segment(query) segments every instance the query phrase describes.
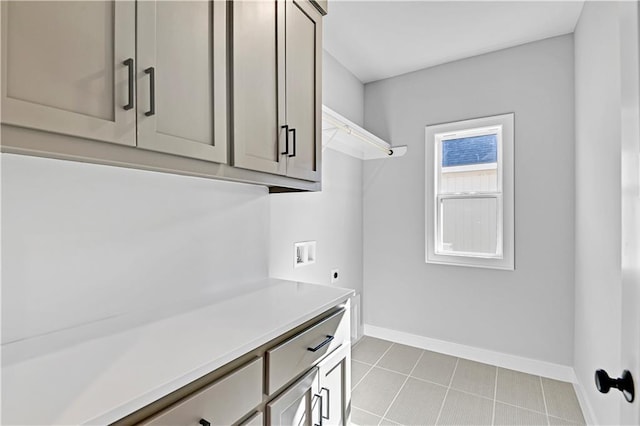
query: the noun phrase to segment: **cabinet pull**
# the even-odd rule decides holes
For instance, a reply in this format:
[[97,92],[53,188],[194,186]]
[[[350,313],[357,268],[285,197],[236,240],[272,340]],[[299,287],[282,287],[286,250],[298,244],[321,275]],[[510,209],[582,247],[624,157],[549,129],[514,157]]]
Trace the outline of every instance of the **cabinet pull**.
[[280,129],[285,129],[285,151],[280,153],[283,155],[288,154],[289,148],[289,127],[288,125],[284,125],[280,127],[282,128]]
[[334,336],[330,335],[327,335],[325,340],[317,346],[313,348],[308,347],[307,350],[313,352],[315,352],[329,343],[334,339]]
[[295,157],[296,155],[296,129],[294,128],[292,129],[291,129],[288,131],[293,133],[293,153],[288,155],[290,156],[288,157]]
[[328,388],[322,387],[321,390],[321,394],[322,392],[322,391],[326,391],[327,395],[327,400],[326,404],[327,410],[327,416],[324,416],[324,415],[321,408],[321,417],[325,419],[329,420],[330,414],[330,391]]
[[211,423],[208,421],[204,419],[200,419],[199,422],[200,425],[205,426],[211,426]]
[[145,74],[149,74],[150,80],[150,111],[145,112],[145,116],[151,116],[155,114],[155,71],[154,67],[149,67],[144,70]]
[[[320,416],[320,420],[319,424],[315,424],[314,422],[314,426],[323,426],[323,417],[324,419],[323,412],[323,398],[321,394],[314,394],[314,397],[319,399],[319,404],[320,404],[319,408]],[[313,413],[312,416],[313,418]]]
[[128,103],[124,106],[124,110],[131,110],[134,106],[134,62],[133,58],[127,58],[122,64],[128,67]]

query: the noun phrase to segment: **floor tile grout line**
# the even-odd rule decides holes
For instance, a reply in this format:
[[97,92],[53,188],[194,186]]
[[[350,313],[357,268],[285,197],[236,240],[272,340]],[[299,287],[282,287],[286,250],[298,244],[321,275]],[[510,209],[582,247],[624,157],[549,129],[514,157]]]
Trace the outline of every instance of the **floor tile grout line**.
[[[531,409],[526,407],[519,406],[514,404],[498,400],[496,400],[496,404],[498,403],[515,408],[533,413],[544,415],[546,415],[545,412],[540,411]],[[567,419],[561,419],[564,420],[569,420]]]
[[437,417],[435,423],[437,425],[439,421],[443,411],[444,405],[445,403],[450,390],[451,390],[451,386],[458,366],[460,358],[456,358],[456,363],[453,370],[449,384],[446,391]]
[[546,398],[544,390],[544,386],[542,381],[542,377],[539,376],[539,380],[541,388],[542,395],[545,411],[546,416],[547,424],[548,425],[550,426],[550,422],[547,404],[546,402]]
[[[415,376],[413,374],[418,363],[423,356],[426,350],[422,350],[421,354],[408,375],[404,373],[383,367],[378,364],[396,343],[392,342],[387,342],[391,344],[373,364],[355,359],[352,360],[363,364],[368,367],[362,378],[353,386],[352,391],[358,386],[371,371],[374,367],[386,371],[400,375],[405,377],[405,381],[380,420],[384,420],[391,406],[410,377],[419,381],[447,388],[444,399],[439,412],[436,422],[440,420],[446,399],[451,388],[459,392],[489,400],[493,399],[488,397],[452,387],[453,379],[459,363],[460,358],[456,356],[456,362],[449,384],[445,385]],[[526,407],[503,401],[497,399],[497,377],[499,366],[494,366],[496,369],[496,381],[494,387],[492,424],[495,423],[495,410],[498,403],[530,412],[545,415],[547,420],[547,424],[550,425],[550,418],[553,417],[561,420],[570,421],[574,421],[561,416],[550,416],[548,412],[548,408],[541,376],[536,376],[540,379],[544,406],[544,412]],[[379,417],[378,415],[356,407],[360,410]],[[361,340],[351,348],[358,346],[363,341]]]
[[422,358],[424,354],[424,351],[421,351],[420,355],[416,361],[415,362],[413,367],[410,371],[402,385],[394,397],[391,401],[384,414],[380,423],[379,424],[385,419],[390,409],[393,405],[396,400],[411,376],[411,373],[413,373],[419,362]]
[[390,345],[384,352],[377,360],[373,365],[375,368],[379,363],[390,350],[395,344],[396,343],[391,343]]
[[[391,343],[391,344],[383,354],[378,359],[374,365],[374,367],[383,369],[381,368],[383,367],[378,367],[378,363],[382,360],[395,344],[396,343]],[[384,414],[386,414],[386,410],[385,412],[381,417],[381,419],[379,423],[378,424],[380,425],[384,419]],[[408,379],[405,379],[405,383],[406,381]],[[393,399],[392,401],[391,403],[393,403]],[[390,406],[392,404],[388,405]],[[404,382],[403,385],[404,387]],[[401,387],[400,390],[402,387],[401,385]],[[394,399],[395,401],[395,396]],[[387,409],[388,411],[388,406]]]
[[495,425],[496,404],[497,392],[497,386],[499,369],[496,365],[496,370],[494,386],[493,406],[492,415],[492,420],[491,422],[492,426]]
[[371,371],[386,354],[391,348],[394,344],[395,343],[391,343],[387,349],[385,351],[378,359],[373,365],[359,361],[357,361],[367,365],[370,365],[370,367],[360,380],[358,382],[356,385],[352,386],[352,392],[358,386]]
[[352,393],[358,385],[362,382],[367,375],[374,367],[375,366],[369,366],[368,370],[365,373],[355,385],[352,385]]
[[[500,404],[519,409],[533,413],[545,415],[544,412],[512,404],[507,402],[501,401],[496,400],[495,402]],[[490,398],[485,397],[481,395],[476,394],[453,388],[450,389],[469,395],[482,398],[482,399],[491,400]],[[366,410],[354,405],[353,407],[359,410],[375,416],[380,417],[379,415],[370,412]],[[437,385],[443,387],[443,385],[419,379],[411,375],[410,378],[416,379],[427,383]],[[558,419],[567,421],[571,422],[571,420],[556,416],[548,416],[553,417]]]
[[[380,416],[376,414],[362,408],[356,406],[352,406],[352,408],[354,408],[358,410],[366,413],[376,417],[380,417]],[[381,421],[383,420],[381,417]]]

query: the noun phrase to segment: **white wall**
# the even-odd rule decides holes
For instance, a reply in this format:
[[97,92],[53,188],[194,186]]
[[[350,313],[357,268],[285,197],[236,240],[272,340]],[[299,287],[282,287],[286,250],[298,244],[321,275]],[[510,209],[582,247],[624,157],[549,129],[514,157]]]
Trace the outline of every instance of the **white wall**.
[[[271,212],[270,277],[281,278],[323,284],[330,284],[330,271],[335,268],[339,268],[339,278],[337,286],[355,289],[359,294],[362,289],[362,161],[355,158],[327,148],[323,153],[323,176],[322,191],[315,193],[287,193],[270,195]],[[317,240],[316,263],[294,269],[294,242]]]
[[575,32],[575,71],[576,157],[575,276],[575,371],[599,424],[619,424],[619,395],[603,395],[598,393],[593,383],[595,369],[604,368],[612,375],[620,373],[621,281],[621,210],[620,125],[621,97],[618,6],[612,2],[586,2]]
[[[365,323],[416,335],[568,366],[573,363],[574,163],[574,133],[573,38],[567,35],[467,59],[368,84],[365,88],[365,127],[396,145],[408,145],[408,155],[397,159],[368,161],[364,167],[364,305]],[[515,207],[516,271],[505,271],[425,264],[424,157],[425,125],[506,113],[515,112]]]
[[[274,194],[270,196],[271,216],[270,275],[274,277],[329,285],[331,269],[339,268],[339,280],[335,285],[353,289],[360,293],[362,289],[362,175],[363,161],[331,149],[323,149],[322,191],[315,193],[294,193]],[[323,103],[347,118],[357,123],[362,123],[363,111],[363,84],[330,55],[324,51],[323,61]],[[294,268],[293,260],[294,242],[317,240],[317,259],[315,264]]]
[[[9,342],[196,297],[204,293],[211,295],[268,276],[270,251],[272,255],[272,273],[276,276],[328,284],[330,268],[340,268],[339,285],[362,291],[362,162],[334,151],[325,151],[323,165],[324,177],[323,192],[315,194],[298,193],[269,196],[265,187],[159,173],[33,157],[2,154],[2,343]],[[329,55],[325,55],[325,96],[328,105],[354,121],[363,122],[363,85]],[[318,264],[292,272],[293,242],[303,239],[318,240]],[[277,216],[270,222],[270,206]]]
[[331,55],[323,49],[323,104],[329,107],[355,123],[362,126],[364,121],[364,85],[348,70]]
[[266,277],[268,272],[269,205],[266,187],[255,186],[122,168],[7,154],[2,154],[2,343],[8,342],[164,304],[171,304],[206,293],[222,291],[237,285]]

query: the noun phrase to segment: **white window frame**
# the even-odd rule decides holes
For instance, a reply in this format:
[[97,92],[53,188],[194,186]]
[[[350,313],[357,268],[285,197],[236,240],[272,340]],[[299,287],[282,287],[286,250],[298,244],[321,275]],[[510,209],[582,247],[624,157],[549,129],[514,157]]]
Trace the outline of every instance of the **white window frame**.
[[[427,126],[426,131],[425,170],[425,227],[426,263],[453,265],[509,270],[515,269],[514,223],[514,113]],[[488,254],[445,251],[442,245],[441,227],[442,201],[446,199],[464,199],[495,198],[497,202],[497,253]],[[483,170],[497,167],[497,192],[483,192],[439,193],[439,178],[442,171],[442,141],[488,134],[497,134],[497,163],[450,167],[448,171],[460,171]]]

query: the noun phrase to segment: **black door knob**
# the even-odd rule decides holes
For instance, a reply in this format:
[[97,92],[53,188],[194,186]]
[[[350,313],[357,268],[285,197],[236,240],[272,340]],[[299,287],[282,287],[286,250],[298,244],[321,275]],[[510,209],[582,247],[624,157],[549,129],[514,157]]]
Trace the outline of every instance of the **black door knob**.
[[211,426],[211,423],[208,421],[204,419],[200,419],[199,424],[203,426]]
[[600,369],[595,372],[595,380],[597,389],[602,393],[608,393],[611,388],[615,388],[621,391],[628,402],[633,402],[634,398],[634,385],[632,376],[629,370],[624,370],[622,376],[619,378],[614,379],[609,377],[608,373],[604,369]]

